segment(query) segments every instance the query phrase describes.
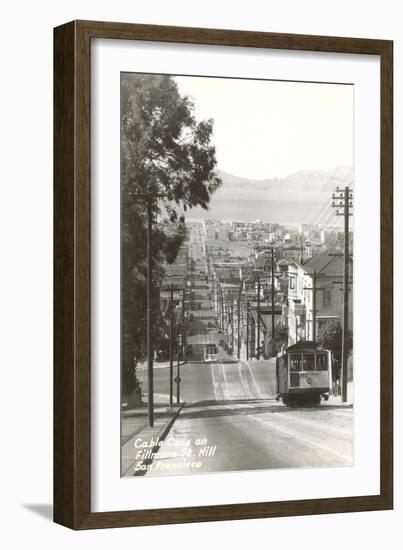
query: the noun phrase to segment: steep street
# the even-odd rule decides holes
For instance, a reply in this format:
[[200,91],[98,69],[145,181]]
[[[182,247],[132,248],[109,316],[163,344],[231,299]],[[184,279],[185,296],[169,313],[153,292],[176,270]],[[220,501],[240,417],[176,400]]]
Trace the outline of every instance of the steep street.
[[[149,443],[139,435],[124,445],[124,466],[129,475],[180,475],[210,472],[282,468],[347,466],[353,464],[353,407],[347,403],[342,403],[340,396],[331,395],[328,401],[323,401],[317,406],[301,406],[287,407],[277,398],[276,369],[275,358],[263,360],[250,357],[252,344],[249,344],[249,358],[245,346],[245,322],[241,323],[237,330],[234,326],[234,294],[223,304],[217,297],[206,238],[201,224],[192,224],[187,243],[187,285],[189,289],[186,305],[188,334],[186,338],[187,362],[174,360],[174,404],[177,396],[177,376],[180,381],[180,412],[162,439],[149,450]],[[169,361],[160,362],[154,362],[154,399],[156,406],[167,408],[169,402],[170,374]],[[144,399],[147,399],[147,365],[138,365],[137,375],[142,385]],[[226,291],[232,290],[235,285],[223,284]],[[239,360],[235,343],[239,337]],[[129,427],[130,417],[129,413],[124,420]],[[209,347],[213,350],[212,355],[207,354]]]
[[[181,366],[181,398],[185,403],[169,434],[156,455],[145,475],[180,475],[219,471],[253,470],[258,469],[352,465],[353,461],[353,409],[342,405],[339,400],[332,398],[318,407],[306,408],[289,408],[275,400],[275,361],[239,361],[225,359],[212,364],[192,363]],[[161,399],[169,385],[169,367],[155,370],[155,392]],[[145,371],[141,376],[146,380]],[[184,448],[187,454],[184,459]]]

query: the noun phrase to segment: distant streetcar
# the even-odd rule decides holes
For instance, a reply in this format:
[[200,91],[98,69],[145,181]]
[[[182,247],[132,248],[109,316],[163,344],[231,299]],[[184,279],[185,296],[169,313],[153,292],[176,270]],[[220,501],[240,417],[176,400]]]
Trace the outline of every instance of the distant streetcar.
[[318,405],[323,397],[326,401],[329,397],[329,392],[332,385],[332,358],[330,350],[322,349],[318,343],[310,341],[300,341],[284,349],[277,355],[276,362],[277,399],[281,398],[284,404],[288,406],[307,405]]
[[218,360],[218,352],[217,345],[215,344],[207,344],[204,349],[204,361],[207,362],[214,362]]

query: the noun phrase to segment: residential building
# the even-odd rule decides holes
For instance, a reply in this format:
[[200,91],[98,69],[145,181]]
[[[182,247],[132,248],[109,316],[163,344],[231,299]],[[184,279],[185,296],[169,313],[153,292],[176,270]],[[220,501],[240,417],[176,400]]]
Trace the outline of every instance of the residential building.
[[[343,321],[343,286],[344,282],[343,257],[339,256],[331,256],[328,252],[324,251],[310,259],[303,265],[292,261],[288,265],[288,300],[283,309],[283,323],[289,326],[289,345],[295,343],[301,339],[312,340],[314,332],[313,328],[314,316],[313,308],[314,294],[314,274],[316,274],[316,336],[331,323],[336,322],[341,325]],[[349,295],[350,304],[349,313],[349,326],[352,327],[352,291]]]

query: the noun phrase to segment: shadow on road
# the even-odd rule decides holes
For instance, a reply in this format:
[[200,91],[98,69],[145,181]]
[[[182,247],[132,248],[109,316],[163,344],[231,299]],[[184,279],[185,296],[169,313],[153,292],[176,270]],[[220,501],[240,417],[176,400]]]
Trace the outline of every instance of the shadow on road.
[[[148,417],[148,410],[142,407],[134,408],[122,412],[122,418],[129,418]],[[160,418],[164,418],[172,416],[172,411],[177,409],[178,407],[175,405],[172,410],[166,407],[160,411],[156,408],[154,410],[154,419]]]
[[[222,400],[204,400],[185,404],[180,414],[180,419],[191,419],[228,416],[245,415],[253,415],[269,413],[278,414],[292,414],[297,412],[316,411],[331,411],[347,409],[351,410],[352,407],[341,404],[322,404],[316,407],[308,406],[288,407],[277,401],[273,398],[262,398],[260,399],[244,399]],[[132,418],[137,420],[140,424],[134,432],[131,432],[129,436],[123,438],[123,443],[145,427],[147,416],[147,409],[141,408],[134,408],[125,412],[122,414],[123,418],[128,419]],[[172,410],[165,407],[162,410],[154,409],[154,419],[163,419],[172,417]]]
[[322,411],[340,409],[346,409],[346,405],[320,405],[316,407],[287,407],[281,403],[276,402],[274,398],[269,399],[246,399],[224,400],[207,400],[186,404],[182,410],[180,416],[181,419],[188,419],[242,415],[272,413],[290,414],[300,411],[308,411],[313,410]]
[[262,404],[258,404],[261,402],[241,401],[211,402],[209,405],[203,404],[205,405],[196,404],[185,406],[180,415],[180,419],[190,419],[216,417],[256,414],[271,412],[277,412],[284,410],[281,405],[275,404],[269,405],[263,403],[268,400],[264,400]]
[[268,401],[274,401],[274,397],[272,398],[240,399],[213,400],[204,400],[185,404],[185,408],[192,407],[216,406],[221,405],[226,405],[243,404],[248,405],[256,403],[265,403]]

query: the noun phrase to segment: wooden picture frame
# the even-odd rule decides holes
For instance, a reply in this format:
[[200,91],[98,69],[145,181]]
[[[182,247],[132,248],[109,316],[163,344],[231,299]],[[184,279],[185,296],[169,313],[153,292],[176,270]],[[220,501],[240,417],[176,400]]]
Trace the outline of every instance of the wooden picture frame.
[[[286,516],[391,509],[393,505],[393,320],[393,244],[392,235],[393,217],[393,42],[384,40],[284,34],[85,21],[73,21],[54,29],[54,342],[54,521],[73,529],[102,528]],[[381,397],[380,493],[375,495],[338,498],[249,503],[162,509],[118,511],[91,513],[91,413],[90,369],[91,347],[91,269],[90,224],[91,218],[90,127],[91,39],[103,38],[227,46],[360,54],[380,56],[381,76],[381,160],[381,281],[381,344],[382,356]]]

